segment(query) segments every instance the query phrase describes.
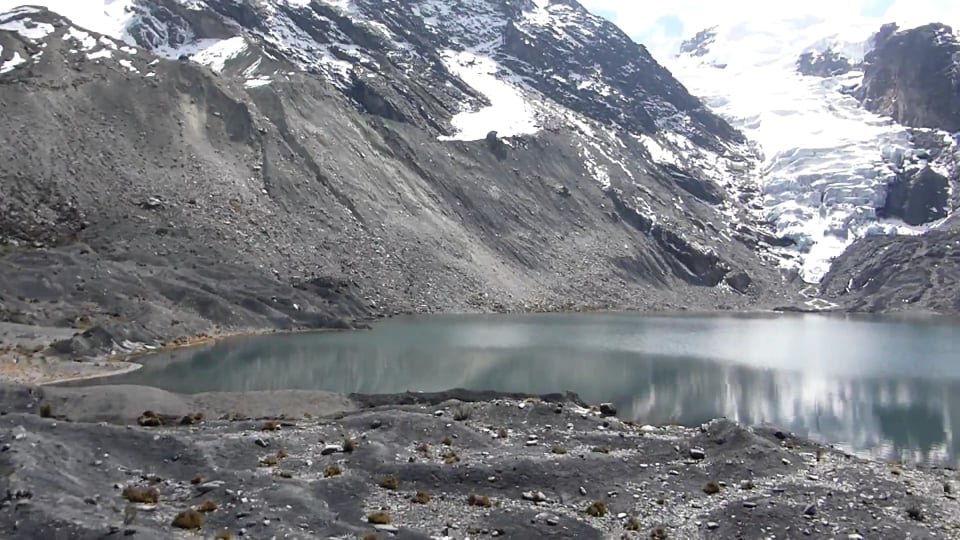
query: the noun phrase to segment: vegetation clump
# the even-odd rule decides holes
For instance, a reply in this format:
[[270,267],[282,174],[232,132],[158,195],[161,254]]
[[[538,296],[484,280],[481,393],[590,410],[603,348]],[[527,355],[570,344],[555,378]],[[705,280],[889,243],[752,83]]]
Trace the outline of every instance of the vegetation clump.
[[394,476],[390,475],[385,477],[380,480],[379,485],[382,488],[395,491],[399,488],[399,484],[398,479]]
[[45,403],[39,408],[39,413],[42,418],[51,418],[54,416],[52,406],[50,403]]
[[146,410],[143,414],[139,416],[137,421],[140,426],[147,427],[158,427],[164,425],[162,420],[157,413],[151,410]]
[[563,455],[567,454],[567,449],[561,446],[554,446],[551,450],[552,454]]
[[593,517],[602,517],[606,516],[608,512],[608,508],[605,502],[597,500],[591,503],[585,510],[587,514]]
[[216,511],[218,509],[218,505],[213,501],[208,499],[202,502],[196,509],[199,512],[204,513],[208,513]]
[[474,506],[486,508],[492,507],[492,501],[488,496],[482,495],[471,494],[467,501],[469,505]]
[[391,523],[391,519],[388,513],[381,511],[368,514],[367,521],[372,524],[381,525],[388,525]]
[[155,488],[144,488],[129,486],[123,489],[122,494],[123,497],[130,502],[144,504],[157,504],[159,501],[159,491]]
[[194,475],[190,481],[191,485],[198,485],[204,482],[204,476],[200,473],[199,472]]
[[713,481],[711,481],[706,483],[702,489],[703,492],[708,495],[714,495],[720,493],[721,489],[718,483]]
[[263,431],[279,431],[281,427],[279,422],[275,420],[267,420],[262,424],[261,429]]
[[427,492],[421,491],[417,491],[415,495],[411,498],[411,502],[418,504],[427,504],[431,501],[431,496]]
[[181,425],[193,425],[198,424],[203,421],[204,417],[202,413],[189,413],[182,418],[180,422]]
[[354,452],[357,448],[357,443],[352,439],[348,438],[344,440],[342,446],[344,453],[350,453]]
[[172,525],[174,527],[187,530],[198,530],[202,528],[203,522],[202,514],[195,510],[191,509],[179,513],[173,520]]
[[325,468],[323,473],[325,478],[329,478],[341,475],[342,471],[340,467],[335,464],[331,464]]

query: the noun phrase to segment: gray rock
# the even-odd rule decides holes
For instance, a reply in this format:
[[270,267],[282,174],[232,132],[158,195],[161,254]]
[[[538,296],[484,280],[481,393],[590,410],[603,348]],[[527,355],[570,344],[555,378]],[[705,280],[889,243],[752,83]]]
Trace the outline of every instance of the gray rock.
[[600,414],[605,417],[616,416],[617,414],[617,410],[615,406],[611,403],[602,403],[599,407]]
[[336,453],[342,453],[344,450],[341,445],[336,445],[330,444],[332,445],[326,445],[321,451],[321,455],[324,456],[330,455]]
[[691,458],[697,460],[701,460],[705,459],[706,455],[704,450],[700,448],[690,448],[689,454]]
[[719,528],[720,524],[714,521],[710,521],[706,523],[706,525],[707,529],[712,530]]
[[803,513],[806,516],[812,517],[817,515],[818,511],[816,505],[812,504],[809,504],[804,508]]

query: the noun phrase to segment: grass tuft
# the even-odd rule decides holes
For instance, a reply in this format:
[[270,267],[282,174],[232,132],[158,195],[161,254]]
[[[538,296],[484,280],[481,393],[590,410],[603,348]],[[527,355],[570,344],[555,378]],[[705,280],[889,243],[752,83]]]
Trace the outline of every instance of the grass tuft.
[[172,526],[177,528],[189,530],[198,530],[202,528],[203,522],[202,514],[195,510],[190,509],[179,513],[174,519],[172,523]]
[[587,514],[593,517],[602,517],[606,516],[608,512],[608,508],[605,502],[597,500],[591,503],[585,510]]

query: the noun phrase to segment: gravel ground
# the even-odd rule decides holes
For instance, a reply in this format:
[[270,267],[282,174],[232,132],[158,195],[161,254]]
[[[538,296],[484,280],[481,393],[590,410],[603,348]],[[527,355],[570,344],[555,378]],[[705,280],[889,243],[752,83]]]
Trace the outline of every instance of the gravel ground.
[[[643,426],[618,420],[602,407],[586,407],[574,396],[522,397],[459,391],[393,396],[343,396],[314,392],[181,396],[139,387],[108,387],[95,390],[6,386],[0,393],[0,465],[6,498],[0,509],[0,533],[6,538],[101,538],[114,533],[144,538],[197,537],[171,525],[177,514],[211,500],[216,510],[203,514],[200,532],[208,538],[221,530],[251,538],[345,538],[508,537],[603,538],[659,536],[669,538],[951,538],[960,534],[960,509],[952,494],[957,472],[866,461],[767,427],[746,427],[721,419],[697,428]],[[155,488],[158,502],[137,503],[124,500],[124,487]],[[134,418],[148,407],[157,415],[140,416],[141,423],[163,423],[156,427],[139,426]]]

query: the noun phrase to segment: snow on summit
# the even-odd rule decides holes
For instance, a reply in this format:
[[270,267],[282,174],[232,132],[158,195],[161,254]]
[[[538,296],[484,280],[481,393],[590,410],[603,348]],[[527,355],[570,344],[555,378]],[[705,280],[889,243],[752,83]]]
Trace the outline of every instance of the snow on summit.
[[777,24],[747,21],[707,30],[688,43],[680,54],[665,60],[665,64],[689,89],[715,111],[729,120],[759,146],[763,158],[759,181],[763,192],[763,212],[779,234],[796,242],[795,247],[785,251],[785,265],[795,267],[806,282],[818,283],[829,269],[831,261],[856,239],[869,234],[914,234],[922,231],[899,222],[880,220],[875,210],[884,204],[888,184],[894,177],[892,158],[910,153],[908,131],[890,119],[865,111],[857,100],[843,92],[859,85],[863,73],[854,70],[828,77],[803,76],[797,72],[797,60],[804,53],[818,54],[831,49],[856,64],[866,53],[870,36],[880,28],[872,24],[854,25],[840,29],[821,18],[809,17],[782,21]]

